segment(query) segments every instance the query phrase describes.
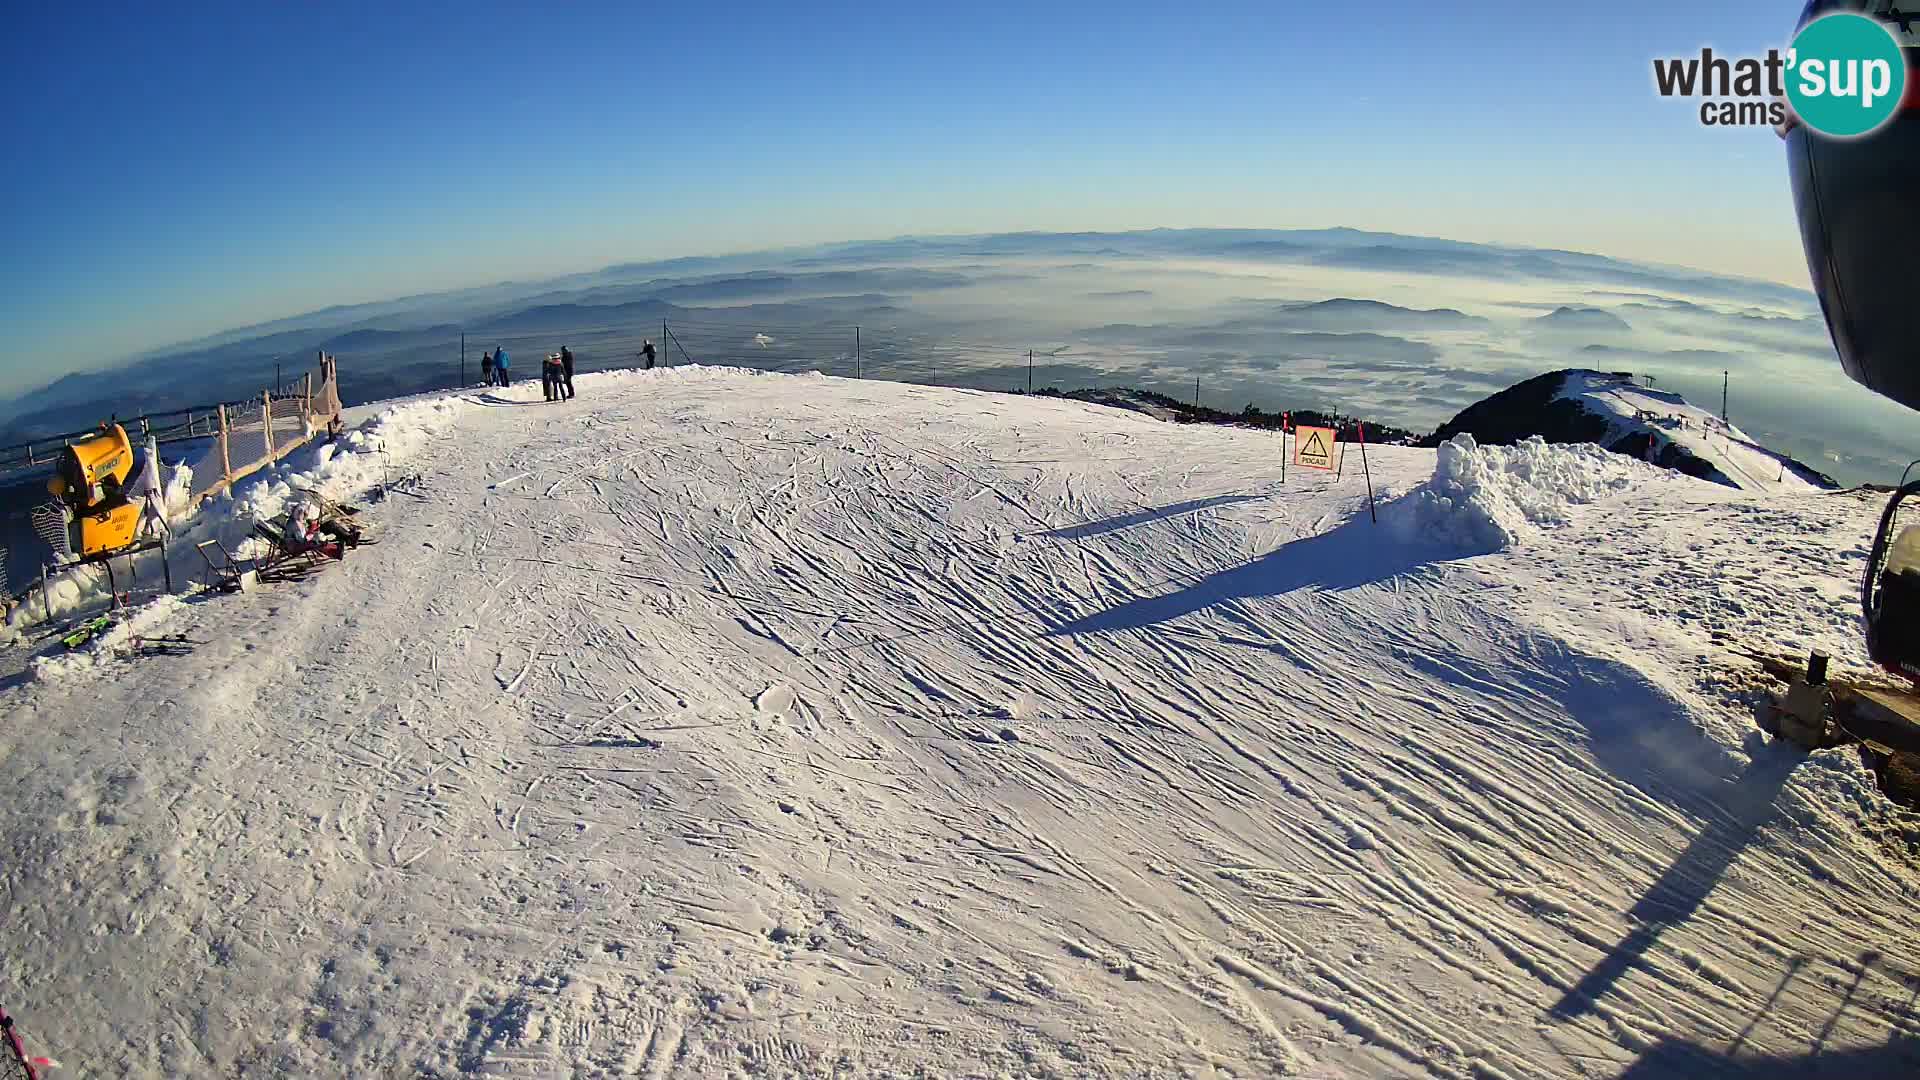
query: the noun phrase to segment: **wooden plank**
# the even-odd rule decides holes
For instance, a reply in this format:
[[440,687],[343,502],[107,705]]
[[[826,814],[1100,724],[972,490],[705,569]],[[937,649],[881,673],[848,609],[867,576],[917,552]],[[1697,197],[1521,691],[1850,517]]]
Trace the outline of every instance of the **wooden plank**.
[[1908,690],[1860,687],[1853,690],[1844,702],[1836,702],[1844,711],[1843,723],[1851,733],[1862,739],[1878,743],[1896,751],[1920,754],[1920,695]]

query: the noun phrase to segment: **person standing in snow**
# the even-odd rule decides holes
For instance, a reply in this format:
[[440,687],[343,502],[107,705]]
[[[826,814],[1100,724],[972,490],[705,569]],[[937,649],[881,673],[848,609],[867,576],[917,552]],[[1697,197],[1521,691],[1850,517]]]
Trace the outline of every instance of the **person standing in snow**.
[[563,345],[560,354],[566,399],[572,399],[575,395],[573,380],[575,365],[574,357],[568,346]]
[[499,385],[505,387],[510,385],[509,362],[508,352],[502,346],[495,346],[495,367]]
[[642,351],[643,369],[650,370],[654,367],[656,356],[655,344],[648,338],[644,342]]
[[489,351],[483,354],[481,365],[484,386],[493,386],[495,382],[495,364],[493,352]]

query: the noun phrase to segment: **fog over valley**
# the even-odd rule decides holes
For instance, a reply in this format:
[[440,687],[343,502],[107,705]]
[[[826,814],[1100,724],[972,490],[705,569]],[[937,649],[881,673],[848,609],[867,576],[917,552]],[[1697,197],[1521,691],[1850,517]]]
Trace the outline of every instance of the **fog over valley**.
[[658,339],[664,360],[808,371],[1006,390],[1026,387],[1045,388],[1139,387],[1202,402],[1215,408],[1321,408],[1429,431],[1484,396],[1543,371],[1569,367],[1631,372],[1718,412],[1724,372],[1730,373],[1729,416],[1752,436],[1850,483],[1893,480],[1912,455],[1911,413],[1852,384],[1841,372],[1811,294],[1784,285],[1563,251],[1505,247],[1353,230],[1213,230],[905,238],[738,255],[627,263],[587,273],[326,309],[149,352],[114,371],[78,372],[0,405],[0,443],[38,438],[120,417],[255,395],[280,365],[289,378],[307,369],[317,349],[339,356],[345,397],[359,402],[454,385],[461,377],[461,333],[466,335],[465,379],[477,381],[481,351],[504,344],[524,377],[546,353],[568,344],[585,370],[634,365],[642,340]]

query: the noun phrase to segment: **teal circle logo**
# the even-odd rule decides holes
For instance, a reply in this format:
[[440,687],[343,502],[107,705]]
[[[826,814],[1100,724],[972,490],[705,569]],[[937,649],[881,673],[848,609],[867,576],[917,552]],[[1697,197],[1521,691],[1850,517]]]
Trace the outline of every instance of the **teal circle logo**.
[[1869,134],[1893,116],[1905,92],[1906,72],[1900,45],[1888,26],[1864,15],[1835,12],[1809,23],[1796,35],[1788,60],[1787,98],[1800,120],[1813,130],[1829,136],[1845,138]]

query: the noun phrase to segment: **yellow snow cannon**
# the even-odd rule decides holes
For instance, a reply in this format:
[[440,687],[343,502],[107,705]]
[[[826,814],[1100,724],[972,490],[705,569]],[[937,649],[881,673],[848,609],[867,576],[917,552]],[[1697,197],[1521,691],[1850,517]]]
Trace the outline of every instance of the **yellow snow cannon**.
[[68,444],[60,453],[55,476],[48,481],[47,489],[71,511],[69,540],[72,554],[86,560],[110,555],[134,543],[142,512],[141,504],[129,500],[124,490],[134,468],[134,451],[122,426],[104,424],[99,434]]

